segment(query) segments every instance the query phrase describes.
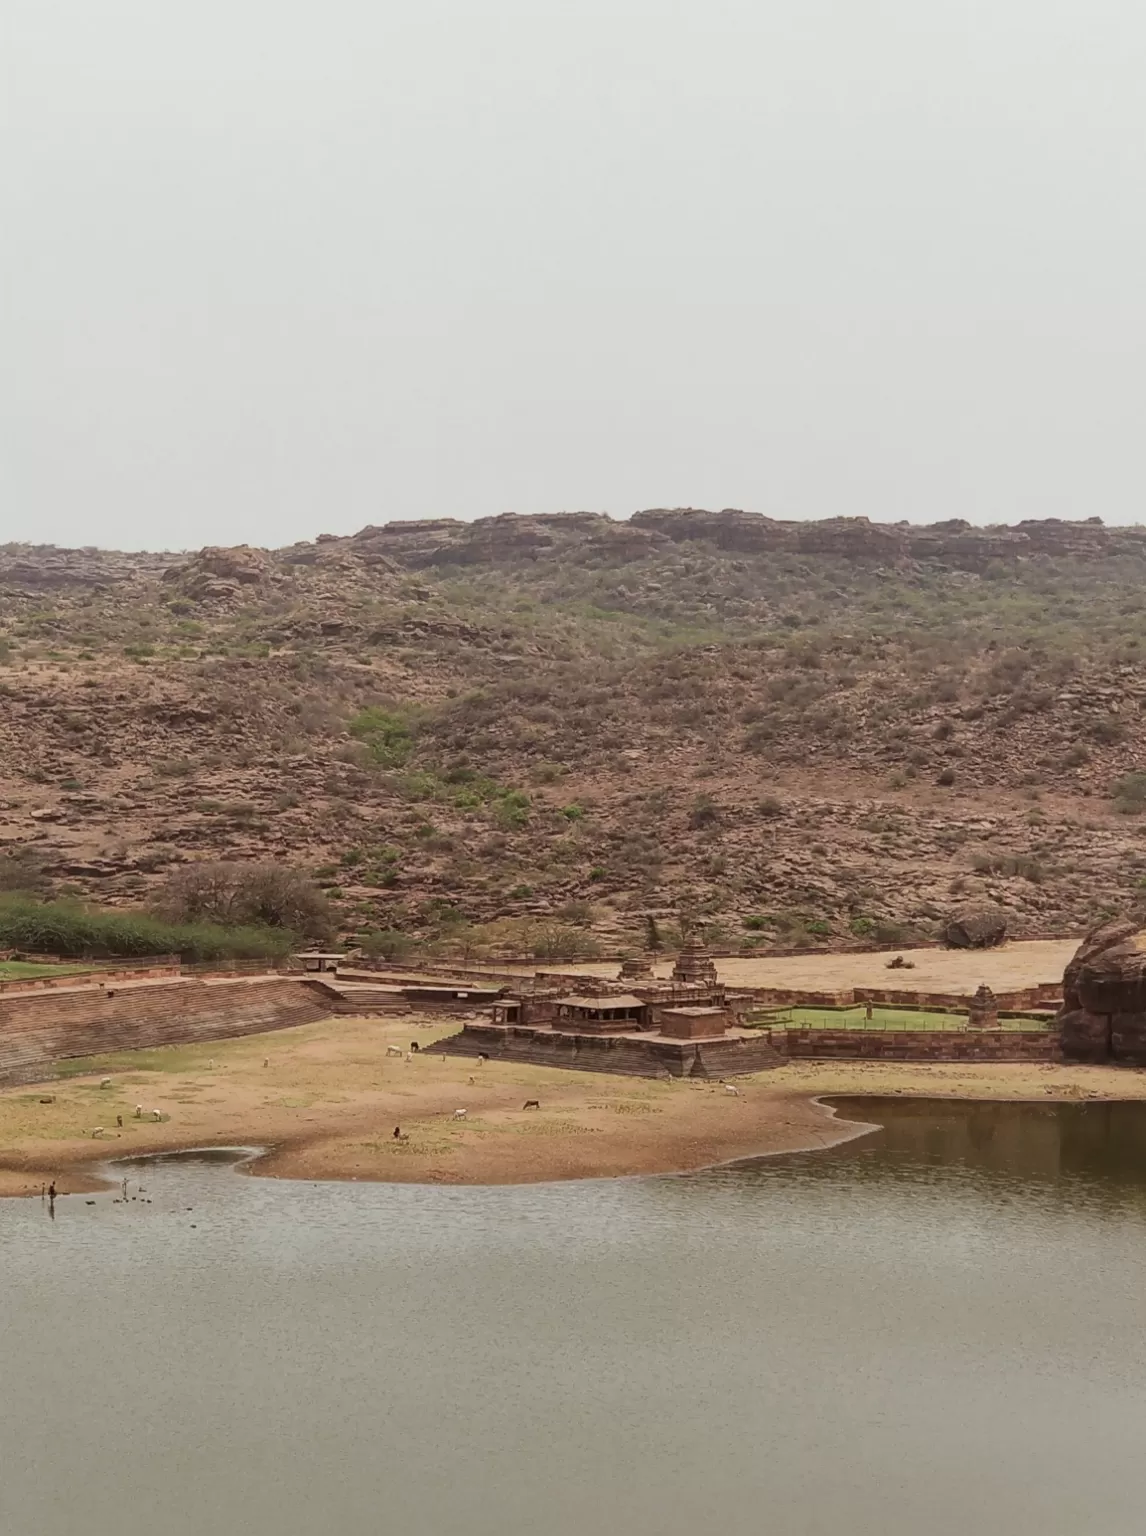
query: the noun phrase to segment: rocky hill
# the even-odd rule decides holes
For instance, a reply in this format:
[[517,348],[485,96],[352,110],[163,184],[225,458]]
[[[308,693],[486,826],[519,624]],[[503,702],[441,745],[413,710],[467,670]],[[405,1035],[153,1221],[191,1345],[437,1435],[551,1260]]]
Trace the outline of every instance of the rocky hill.
[[120,903],[143,902],[182,861],[207,857],[280,857],[314,873],[332,893],[347,933],[391,929],[421,937],[467,933],[476,947],[513,920],[562,925],[616,944],[638,939],[647,914],[686,910],[715,940],[768,946],[928,934],[957,906],[985,900],[1008,909],[1017,932],[1070,931],[1135,904],[1146,877],[1139,812],[1146,804],[1146,529],[1048,521],[985,529],[962,524],[787,523],[739,511],[644,511],[624,522],[591,513],[391,524],[271,551],[240,547],[169,556],[0,545],[0,850],[57,889]]

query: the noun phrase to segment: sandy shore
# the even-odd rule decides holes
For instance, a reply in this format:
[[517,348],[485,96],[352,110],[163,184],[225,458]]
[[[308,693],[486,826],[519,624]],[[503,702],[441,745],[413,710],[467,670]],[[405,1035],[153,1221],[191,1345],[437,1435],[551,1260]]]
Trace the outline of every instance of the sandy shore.
[[[250,1171],[277,1177],[448,1183],[509,1183],[691,1170],[728,1160],[834,1144],[855,1130],[814,1100],[816,1096],[856,1093],[1010,1099],[1146,1098],[1146,1072],[1100,1067],[993,1064],[798,1063],[743,1079],[735,1097],[716,1084],[654,1081],[492,1062],[482,1066],[427,1050],[450,1027],[409,1018],[396,1021],[342,1019],[236,1041],[93,1058],[85,1075],[0,1093],[0,1196],[34,1195],[53,1177],[63,1193],[100,1188],[98,1165],[116,1157],[202,1145],[257,1144],[271,1149]],[[406,1047],[416,1037],[423,1051],[409,1060],[386,1055],[387,1044]],[[137,1103],[162,1112],[163,1122],[133,1118]],[[540,1109],[523,1109],[526,1099],[539,1099]]]

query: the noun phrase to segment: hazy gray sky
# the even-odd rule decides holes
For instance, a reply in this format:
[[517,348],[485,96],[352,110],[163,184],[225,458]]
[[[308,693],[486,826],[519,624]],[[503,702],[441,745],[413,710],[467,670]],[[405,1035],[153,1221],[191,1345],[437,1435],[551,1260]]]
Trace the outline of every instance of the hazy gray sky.
[[1137,521],[1144,515],[1143,363],[1146,352],[1146,9],[1136,0],[283,0],[0,0],[0,538],[139,547],[287,541],[395,518],[672,505],[742,506],[780,516],[1003,520],[1046,515]]

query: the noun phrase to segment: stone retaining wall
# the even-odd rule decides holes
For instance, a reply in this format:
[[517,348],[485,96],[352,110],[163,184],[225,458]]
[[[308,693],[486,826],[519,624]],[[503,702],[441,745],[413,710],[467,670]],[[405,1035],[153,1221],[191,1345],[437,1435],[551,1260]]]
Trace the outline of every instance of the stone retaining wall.
[[772,1030],[772,1043],[780,1054],[791,1059],[859,1059],[913,1061],[1058,1061],[1062,1059],[1061,1041],[1058,1031],[898,1031],[807,1029]]
[[38,994],[0,1000],[0,1085],[40,1080],[50,1075],[54,1061],[114,1051],[210,1041],[287,1028],[318,1021],[331,1015],[329,1001],[305,983],[278,979],[265,982],[207,983],[191,981],[119,990],[94,989],[62,995]]
[[[876,988],[857,986],[830,992],[816,992],[805,989],[771,988],[747,988],[756,1004],[765,1007],[803,1007],[846,1008],[869,1002],[878,1006],[911,1008],[944,1012],[967,1013],[972,994],[942,992],[903,988]],[[1018,1012],[1057,1006],[1061,1000],[1061,983],[1050,983],[994,993],[998,1007],[1003,1011]]]
[[142,967],[112,969],[103,967],[87,971],[77,971],[62,975],[0,980],[0,997],[11,995],[80,987],[94,987],[99,985],[178,977],[182,973],[178,961]]

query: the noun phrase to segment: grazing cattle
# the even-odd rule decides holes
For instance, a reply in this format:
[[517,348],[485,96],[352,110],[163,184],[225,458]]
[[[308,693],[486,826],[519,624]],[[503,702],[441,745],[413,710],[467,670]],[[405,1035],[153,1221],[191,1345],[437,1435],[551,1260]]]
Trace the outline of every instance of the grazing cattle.
[[400,1047],[388,1045],[386,1049],[386,1055],[389,1057],[396,1057],[400,1058],[403,1054]]
[[134,1112],[134,1118],[138,1120],[142,1118],[144,1110],[142,1105],[136,1104]]
[[151,1111],[154,1122],[161,1122],[163,1117],[162,1112],[158,1109],[154,1109]]
[[523,1106],[523,1110],[536,1109],[540,1110],[540,1105],[537,1099],[526,1100]]
[[484,1064],[489,1058],[487,1053],[478,1053],[477,1059],[480,1064]]
[[420,1046],[418,1041],[415,1040],[410,1042],[410,1051],[417,1054],[420,1050]]
[[725,1093],[735,1096],[738,1096],[740,1092],[739,1088],[731,1084],[725,1083],[723,1085]]
[[105,1134],[105,1129],[102,1127],[96,1127],[91,1132],[92,1139],[101,1139]]
[[109,1089],[112,1085],[112,1079],[109,1077],[105,1077],[101,1079],[100,1086],[101,1089]]
[[476,1078],[473,1074],[469,1075],[467,1080],[469,1085],[476,1085]]
[[467,1112],[465,1108],[457,1108],[453,1113],[453,1118],[456,1120],[461,1120],[467,1118]]

